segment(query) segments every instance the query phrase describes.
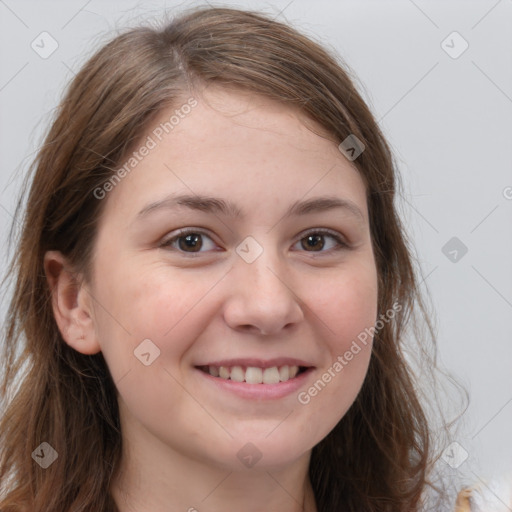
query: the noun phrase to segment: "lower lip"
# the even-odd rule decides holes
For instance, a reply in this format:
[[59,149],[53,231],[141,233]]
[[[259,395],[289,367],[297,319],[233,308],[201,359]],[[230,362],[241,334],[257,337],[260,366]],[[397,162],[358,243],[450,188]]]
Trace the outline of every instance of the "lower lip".
[[259,400],[268,400],[279,399],[298,391],[304,384],[307,379],[314,369],[312,366],[302,373],[291,379],[285,382],[281,382],[274,384],[252,384],[214,377],[207,373],[201,370],[196,368],[197,372],[214,385],[221,389],[235,394],[243,398]]

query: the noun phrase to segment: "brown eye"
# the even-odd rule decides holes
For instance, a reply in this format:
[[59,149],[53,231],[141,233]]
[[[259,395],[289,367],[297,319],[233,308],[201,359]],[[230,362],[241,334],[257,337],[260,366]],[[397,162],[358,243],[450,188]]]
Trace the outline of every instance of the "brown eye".
[[321,235],[309,235],[301,240],[306,241],[306,243],[301,245],[305,248],[317,249],[321,249],[320,250],[324,247],[325,243],[322,238],[324,237]]
[[205,244],[203,236],[212,242],[210,243],[214,246],[213,242],[210,237],[203,232],[198,230],[191,230],[182,230],[174,236],[169,238],[162,243],[160,247],[180,252],[192,254],[196,253],[205,252],[201,250]]
[[[335,232],[328,230],[316,230],[308,233],[299,240],[301,243],[301,247],[307,252],[315,252],[326,253],[334,250],[338,250],[344,248],[348,248],[348,244],[344,242],[340,236]],[[334,241],[334,243],[326,244],[325,239],[329,238]],[[323,250],[326,245],[328,246],[327,250]]]
[[201,234],[190,234],[185,236],[181,236],[177,239],[178,241],[178,245],[180,249],[186,251],[190,249],[195,252],[199,251],[203,244],[202,243]]

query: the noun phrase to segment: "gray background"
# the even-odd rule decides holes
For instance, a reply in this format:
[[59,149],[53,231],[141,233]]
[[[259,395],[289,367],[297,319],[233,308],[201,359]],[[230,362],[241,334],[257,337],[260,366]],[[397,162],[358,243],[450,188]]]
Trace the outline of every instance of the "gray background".
[[[436,316],[440,361],[470,392],[469,408],[458,423],[456,445],[449,447],[446,469],[467,482],[477,482],[512,470],[512,321],[512,72],[511,65],[512,33],[512,0],[467,1],[383,0],[336,1],[278,0],[271,2],[240,0],[215,5],[245,6],[271,13],[338,52],[360,79],[359,88],[373,111],[394,150],[404,184],[402,207],[405,223],[416,248],[423,289],[431,294]],[[3,249],[2,276],[5,268],[7,235],[23,173],[29,165],[64,87],[85,59],[118,29],[157,15],[167,8],[173,10],[200,3],[163,1],[28,1],[0,0],[0,233]],[[59,43],[55,53],[43,59],[30,45],[40,42],[44,30]],[[458,56],[467,41],[468,49]]]

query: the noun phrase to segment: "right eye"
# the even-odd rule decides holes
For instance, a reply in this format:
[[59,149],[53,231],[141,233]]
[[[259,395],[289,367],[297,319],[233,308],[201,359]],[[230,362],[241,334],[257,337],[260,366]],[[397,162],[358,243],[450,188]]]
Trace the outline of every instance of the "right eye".
[[174,235],[164,240],[160,245],[160,247],[170,250],[183,253],[194,254],[208,251],[203,251],[199,250],[204,246],[203,237],[207,238],[214,244],[211,238],[202,230],[188,228],[180,230]]

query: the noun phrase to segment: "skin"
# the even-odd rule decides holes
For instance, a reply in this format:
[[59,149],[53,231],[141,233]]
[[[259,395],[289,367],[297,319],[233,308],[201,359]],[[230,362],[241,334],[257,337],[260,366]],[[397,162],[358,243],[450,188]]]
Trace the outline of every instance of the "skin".
[[[65,342],[84,354],[103,353],[117,388],[123,437],[122,469],[111,489],[121,512],[140,510],[155,512],[174,510],[205,511],[316,510],[307,473],[312,448],[332,430],[355,400],[367,372],[372,340],[306,405],[299,403],[296,392],[276,400],[248,400],[218,389],[196,371],[195,365],[224,358],[289,356],[306,360],[315,368],[299,391],[307,390],[348,350],[358,334],[375,323],[377,316],[377,273],[373,256],[364,183],[355,167],[340,153],[335,142],[308,129],[305,120],[288,106],[251,94],[212,86],[195,95],[198,103],[106,197],[95,246],[92,279],[77,286],[68,262],[57,250],[45,254],[45,270],[53,293],[55,316]],[[232,201],[247,214],[245,218],[186,209],[158,209],[138,220],[137,215],[146,205],[177,192],[210,195]],[[327,195],[351,200],[361,212],[361,218],[341,208],[284,218],[285,211],[296,201]],[[178,229],[192,227],[206,232],[198,253],[175,240],[173,248],[158,245],[176,234]],[[336,241],[327,234],[309,247],[305,232],[314,228],[334,229],[349,246],[335,251]],[[235,250],[247,236],[252,236],[264,251],[249,264]],[[145,338],[159,348],[160,355],[146,367],[133,353]],[[241,463],[236,453],[250,441],[263,456],[250,468]],[[152,128],[171,116],[175,107],[162,112]]]

